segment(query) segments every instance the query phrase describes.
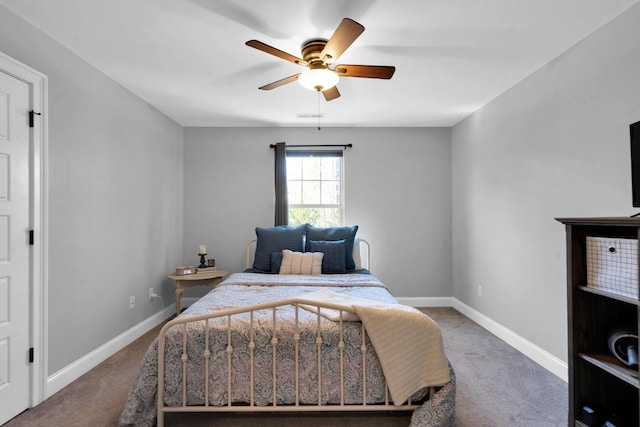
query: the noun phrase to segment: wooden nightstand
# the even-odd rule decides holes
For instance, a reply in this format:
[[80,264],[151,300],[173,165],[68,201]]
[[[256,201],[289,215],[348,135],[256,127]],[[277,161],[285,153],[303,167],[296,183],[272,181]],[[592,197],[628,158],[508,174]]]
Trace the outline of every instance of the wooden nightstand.
[[184,291],[184,289],[196,286],[210,286],[214,287],[221,283],[223,279],[228,273],[227,271],[223,270],[213,270],[215,271],[185,275],[178,275],[172,274],[167,277],[175,281],[175,288],[176,316],[180,314],[180,302],[181,296]]

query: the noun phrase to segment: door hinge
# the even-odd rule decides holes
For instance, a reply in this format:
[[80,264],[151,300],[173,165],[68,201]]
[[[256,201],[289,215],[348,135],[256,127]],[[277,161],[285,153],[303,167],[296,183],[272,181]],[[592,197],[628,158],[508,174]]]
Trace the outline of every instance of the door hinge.
[[34,363],[34,349],[32,346],[29,350],[29,363]]
[[29,112],[29,127],[32,128],[34,127],[34,115],[41,115],[41,113],[36,113],[35,111],[31,110]]
[[34,230],[29,230],[29,245],[34,245]]

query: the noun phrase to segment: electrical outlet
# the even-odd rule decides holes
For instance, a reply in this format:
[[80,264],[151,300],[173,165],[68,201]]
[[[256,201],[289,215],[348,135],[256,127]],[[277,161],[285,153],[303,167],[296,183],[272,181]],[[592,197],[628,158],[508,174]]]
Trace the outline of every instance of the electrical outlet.
[[154,288],[149,288],[149,296],[148,298],[150,302],[153,298],[154,292]]
[[478,286],[478,296],[482,297],[483,295],[483,288],[482,286]]
[[130,296],[129,303],[129,310],[134,309],[135,305],[135,296]]

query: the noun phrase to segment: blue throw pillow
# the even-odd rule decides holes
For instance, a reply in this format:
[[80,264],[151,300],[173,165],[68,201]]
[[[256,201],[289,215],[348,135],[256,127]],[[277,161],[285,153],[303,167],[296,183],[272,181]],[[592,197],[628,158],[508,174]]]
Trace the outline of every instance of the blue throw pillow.
[[305,233],[305,225],[295,227],[289,226],[278,226],[266,228],[257,227],[256,232],[257,240],[253,268],[256,272],[271,273],[271,254],[274,252],[280,252],[285,249],[288,249],[295,252],[303,252],[303,237]]
[[306,252],[320,252],[324,253],[322,261],[322,274],[341,274],[346,273],[346,258],[345,254],[346,248],[345,239],[333,241],[321,241],[307,240],[306,245]]
[[279,273],[283,258],[283,253],[284,252],[281,251],[277,252],[272,252],[271,255],[271,267],[270,272],[275,274]]
[[307,241],[328,241],[345,240],[345,258],[346,270],[350,271],[355,269],[355,263],[353,257],[354,240],[358,229],[357,225],[349,227],[327,227],[329,228],[316,227],[307,223],[306,235]]

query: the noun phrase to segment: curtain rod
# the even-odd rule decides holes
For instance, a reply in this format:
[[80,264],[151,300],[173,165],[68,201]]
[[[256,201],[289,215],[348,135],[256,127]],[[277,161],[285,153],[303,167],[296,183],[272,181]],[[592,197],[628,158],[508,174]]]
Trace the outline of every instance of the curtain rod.
[[[312,147],[343,147],[343,149],[351,148],[354,146],[350,143],[348,144],[334,144],[314,145],[286,145],[287,148]],[[270,148],[274,148],[277,146],[274,144],[270,144]]]

